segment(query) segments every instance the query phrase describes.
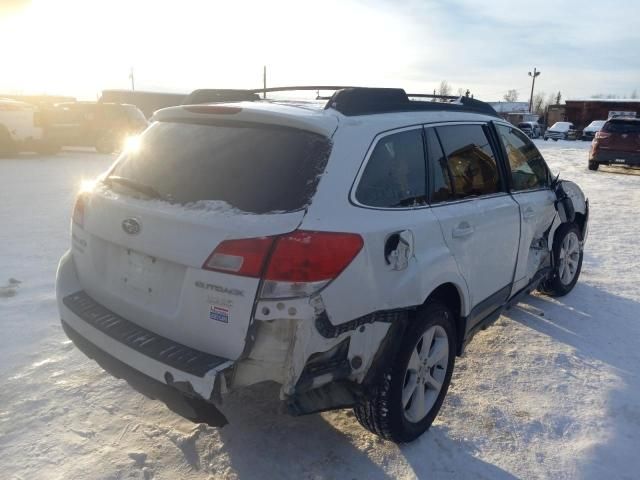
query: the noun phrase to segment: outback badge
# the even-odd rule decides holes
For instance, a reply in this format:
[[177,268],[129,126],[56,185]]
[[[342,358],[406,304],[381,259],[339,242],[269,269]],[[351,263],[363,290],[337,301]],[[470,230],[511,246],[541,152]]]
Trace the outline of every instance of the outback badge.
[[141,224],[139,220],[135,218],[131,217],[123,220],[122,225],[123,230],[128,234],[133,235],[139,234],[141,229]]

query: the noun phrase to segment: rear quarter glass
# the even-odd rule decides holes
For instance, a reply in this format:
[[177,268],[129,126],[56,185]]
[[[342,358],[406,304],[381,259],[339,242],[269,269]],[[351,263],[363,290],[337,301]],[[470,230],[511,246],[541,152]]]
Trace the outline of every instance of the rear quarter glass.
[[330,139],[317,134],[296,129],[258,124],[219,123],[209,124],[177,122],[156,122],[142,135],[139,149],[124,153],[109,174],[131,179],[152,187],[166,198],[176,203],[187,204],[204,201],[222,201],[241,211],[252,213],[287,212],[303,209],[310,203],[331,151]]

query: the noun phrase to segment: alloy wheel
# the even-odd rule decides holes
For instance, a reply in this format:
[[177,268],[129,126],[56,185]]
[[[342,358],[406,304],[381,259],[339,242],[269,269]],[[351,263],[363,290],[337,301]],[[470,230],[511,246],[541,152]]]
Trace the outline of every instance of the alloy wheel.
[[580,253],[580,242],[575,232],[569,232],[564,238],[561,245],[559,256],[559,264],[558,275],[560,280],[563,285],[569,285],[575,277],[578,268]]
[[422,420],[434,406],[441,391],[446,375],[449,359],[449,344],[447,334],[444,328],[439,325],[434,325],[427,329],[418,340],[410,357],[405,374],[402,392],[402,405],[405,417],[408,421],[416,423]]

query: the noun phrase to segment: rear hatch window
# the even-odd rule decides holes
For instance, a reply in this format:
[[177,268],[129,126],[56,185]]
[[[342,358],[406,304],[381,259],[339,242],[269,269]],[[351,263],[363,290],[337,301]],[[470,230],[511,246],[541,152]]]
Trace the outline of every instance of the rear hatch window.
[[605,124],[602,130],[607,133],[626,134],[636,134],[640,133],[640,121],[628,120],[611,120]]
[[320,135],[297,129],[259,124],[156,122],[145,131],[138,148],[123,153],[109,175],[124,178],[148,187],[173,203],[188,204],[205,201],[222,201],[239,210],[251,213],[288,212],[306,208],[315,193],[319,179],[325,168],[331,149],[330,139]]

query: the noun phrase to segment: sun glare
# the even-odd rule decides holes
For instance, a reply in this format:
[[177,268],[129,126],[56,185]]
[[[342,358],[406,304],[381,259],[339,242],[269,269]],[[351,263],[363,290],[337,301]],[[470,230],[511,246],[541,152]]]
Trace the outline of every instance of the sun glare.
[[125,139],[123,148],[124,152],[131,153],[135,153],[139,151],[141,146],[141,139],[139,135],[130,135]]
[[82,179],[80,183],[80,187],[78,193],[88,193],[92,191],[95,187],[96,183],[96,179]]

